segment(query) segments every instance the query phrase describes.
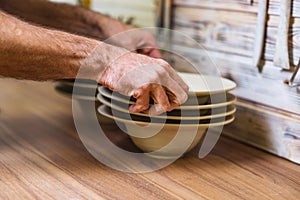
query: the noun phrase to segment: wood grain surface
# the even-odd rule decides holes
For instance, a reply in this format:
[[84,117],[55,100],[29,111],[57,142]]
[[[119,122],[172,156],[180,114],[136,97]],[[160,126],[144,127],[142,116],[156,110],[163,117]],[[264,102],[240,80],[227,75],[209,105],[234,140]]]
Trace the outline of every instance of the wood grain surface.
[[[223,136],[210,155],[201,160],[197,158],[197,148],[168,167],[154,172],[142,174],[129,174],[116,171],[105,166],[93,158],[84,147],[78,137],[73,123],[70,99],[57,94],[54,90],[53,83],[37,83],[4,79],[0,79],[1,90],[0,99],[0,189],[0,199],[299,199],[300,193],[300,166],[295,164],[229,139]],[[127,137],[115,137],[119,130],[114,126],[107,126],[113,142],[123,143],[127,146],[132,144]]]

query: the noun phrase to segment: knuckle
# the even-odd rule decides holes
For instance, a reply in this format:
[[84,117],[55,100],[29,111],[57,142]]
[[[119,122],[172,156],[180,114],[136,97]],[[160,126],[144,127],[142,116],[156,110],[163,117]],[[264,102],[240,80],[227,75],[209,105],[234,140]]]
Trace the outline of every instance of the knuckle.
[[159,67],[158,69],[157,67],[157,71],[158,75],[164,77],[168,75],[168,73],[163,67]]
[[151,85],[153,88],[153,85],[157,85],[155,84],[160,83],[160,77],[156,75],[154,75],[150,77],[148,81],[149,81],[148,85],[149,83],[149,87]]
[[156,104],[154,108],[155,108],[155,112],[161,114],[161,113],[169,111],[169,107],[166,106],[161,104]]
[[148,84],[141,86],[140,89],[141,90],[144,92],[148,91],[150,86],[151,85]]
[[183,87],[184,90],[187,94],[189,91],[189,86],[185,84]]
[[156,59],[159,63],[161,66],[166,67],[170,67],[170,64],[164,60],[162,59]]
[[158,83],[154,83],[151,85],[152,95],[156,90],[160,89],[158,88],[162,86]]
[[173,108],[173,107],[169,105],[169,106],[161,108],[164,109],[161,111],[165,112],[168,112],[172,110]]
[[142,104],[144,105],[136,105],[136,109],[139,111],[143,111],[148,109],[148,105]]
[[181,104],[187,101],[188,97],[188,94],[187,93],[184,93],[180,96],[179,100],[179,104]]

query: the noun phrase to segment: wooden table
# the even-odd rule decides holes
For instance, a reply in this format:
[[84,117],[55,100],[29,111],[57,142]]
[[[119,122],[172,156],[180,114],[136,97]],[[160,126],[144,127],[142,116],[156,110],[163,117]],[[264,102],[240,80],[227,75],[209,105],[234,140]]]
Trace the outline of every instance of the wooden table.
[[75,129],[71,111],[71,100],[56,93],[53,88],[53,83],[40,83],[28,82],[5,79],[0,80],[1,89],[0,102],[1,111],[0,116],[0,199],[7,199],[140,199],[288,199],[300,199],[300,166],[295,164],[224,137],[221,138],[211,154],[203,159],[197,158],[197,149],[191,152],[168,167],[154,172],[142,174],[133,174],[116,171],[107,167],[96,160],[90,155],[79,140]]

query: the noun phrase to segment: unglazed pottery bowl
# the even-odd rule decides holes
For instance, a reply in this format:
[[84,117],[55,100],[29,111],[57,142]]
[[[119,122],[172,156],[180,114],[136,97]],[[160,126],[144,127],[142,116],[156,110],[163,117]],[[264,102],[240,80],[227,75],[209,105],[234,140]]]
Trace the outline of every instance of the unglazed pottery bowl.
[[120,115],[119,111],[115,111],[111,110],[108,106],[103,105],[98,108],[98,112],[102,115],[115,121],[123,124],[126,128],[126,132],[130,137],[136,146],[145,152],[147,155],[158,158],[169,159],[180,157],[184,154],[188,152],[197,145],[206,132],[208,127],[221,126],[228,124],[234,120],[234,116],[232,115],[215,120],[212,124],[209,120],[194,120],[181,122],[177,120],[155,121],[149,122],[134,120]]

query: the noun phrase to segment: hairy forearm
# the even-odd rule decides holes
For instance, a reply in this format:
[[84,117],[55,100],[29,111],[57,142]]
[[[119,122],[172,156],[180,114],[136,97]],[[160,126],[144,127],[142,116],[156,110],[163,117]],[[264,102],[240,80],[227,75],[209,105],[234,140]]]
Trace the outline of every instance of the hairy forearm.
[[110,24],[114,20],[106,16],[91,11],[86,9],[71,5],[62,3],[55,3],[44,0],[0,0],[0,9],[1,9],[10,14],[20,17],[26,21],[45,26],[77,34],[84,36],[91,37],[96,39],[103,40],[110,36],[105,33],[103,28]]
[[[12,77],[21,79],[42,80],[70,78],[75,78],[80,67],[82,60],[86,59],[89,55],[101,42],[99,41],[59,31],[51,30],[28,24],[1,11],[0,12],[0,75],[8,77]],[[91,78],[95,72],[91,69],[85,69],[86,73],[82,74],[83,78]]]

